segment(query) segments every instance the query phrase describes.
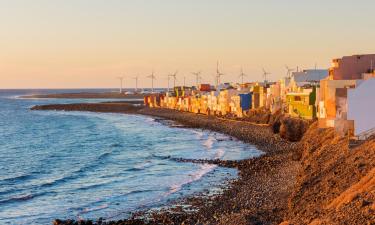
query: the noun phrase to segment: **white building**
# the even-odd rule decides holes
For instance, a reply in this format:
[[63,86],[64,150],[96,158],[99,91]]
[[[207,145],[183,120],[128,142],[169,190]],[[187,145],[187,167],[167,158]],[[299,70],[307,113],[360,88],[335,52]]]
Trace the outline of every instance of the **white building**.
[[375,77],[367,80],[360,82],[356,88],[348,90],[348,97],[347,101],[348,107],[348,112],[347,114],[348,120],[354,120],[354,135],[359,136],[367,132],[372,133],[371,131],[375,128]]
[[304,70],[300,72],[293,72],[292,75],[292,81],[290,81],[298,87],[301,87],[307,84],[318,83],[322,80],[328,77],[329,73],[330,72],[326,69],[307,69],[309,70]]

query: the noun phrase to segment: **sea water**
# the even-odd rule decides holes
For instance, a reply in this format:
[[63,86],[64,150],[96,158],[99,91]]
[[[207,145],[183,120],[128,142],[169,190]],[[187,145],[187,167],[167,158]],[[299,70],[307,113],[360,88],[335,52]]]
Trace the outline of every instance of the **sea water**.
[[55,218],[64,219],[118,219],[125,218],[132,212],[161,206],[174,199],[213,189],[229,179],[234,179],[238,175],[235,169],[224,168],[213,165],[176,162],[172,158],[235,160],[259,156],[261,152],[254,147],[224,135],[203,130],[173,127],[149,117],[138,115],[110,114],[83,112],[31,111],[32,105],[59,103],[86,102],[98,102],[104,100],[94,99],[23,99],[16,96],[38,93],[48,93],[65,92],[69,90],[0,90],[0,224],[50,224]]

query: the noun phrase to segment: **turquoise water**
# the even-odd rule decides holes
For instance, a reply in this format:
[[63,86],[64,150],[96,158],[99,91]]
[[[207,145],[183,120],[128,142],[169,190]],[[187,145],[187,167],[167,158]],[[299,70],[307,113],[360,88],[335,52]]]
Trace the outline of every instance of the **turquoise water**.
[[[119,219],[127,217],[129,213],[137,210],[160,206],[175,198],[214,188],[228,178],[235,178],[238,171],[207,164],[180,163],[171,160],[166,156],[196,159],[244,159],[262,154],[255,147],[232,139],[224,135],[202,130],[171,127],[145,116],[78,112],[30,111],[29,108],[37,104],[104,101],[92,99],[88,100],[82,99],[67,100],[61,99],[21,99],[14,97],[31,93],[36,91],[18,90],[10,91],[2,90],[0,94],[0,224],[50,224],[55,218],[66,219],[96,219],[100,217],[108,219]],[[56,92],[50,90],[39,90],[38,93]]]

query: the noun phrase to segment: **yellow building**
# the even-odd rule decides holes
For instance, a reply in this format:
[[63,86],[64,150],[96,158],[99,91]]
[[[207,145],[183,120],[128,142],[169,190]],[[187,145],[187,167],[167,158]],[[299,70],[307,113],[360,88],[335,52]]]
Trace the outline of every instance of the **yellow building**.
[[297,117],[305,119],[312,119],[316,118],[316,108],[315,104],[316,98],[316,88],[314,87],[311,89],[306,89],[302,91],[304,92],[292,92],[287,94],[286,97],[286,101],[288,108],[288,114],[293,117]]
[[258,83],[258,84],[253,87],[252,90],[253,93],[252,98],[252,108],[255,109],[263,107],[265,107],[267,102],[267,88],[263,86],[264,85]]

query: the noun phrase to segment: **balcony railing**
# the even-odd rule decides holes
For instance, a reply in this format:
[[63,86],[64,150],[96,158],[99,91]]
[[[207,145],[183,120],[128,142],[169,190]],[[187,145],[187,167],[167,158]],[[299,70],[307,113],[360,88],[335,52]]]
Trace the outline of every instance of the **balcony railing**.
[[371,129],[361,133],[356,136],[357,140],[367,140],[372,137],[375,136],[375,127]]

